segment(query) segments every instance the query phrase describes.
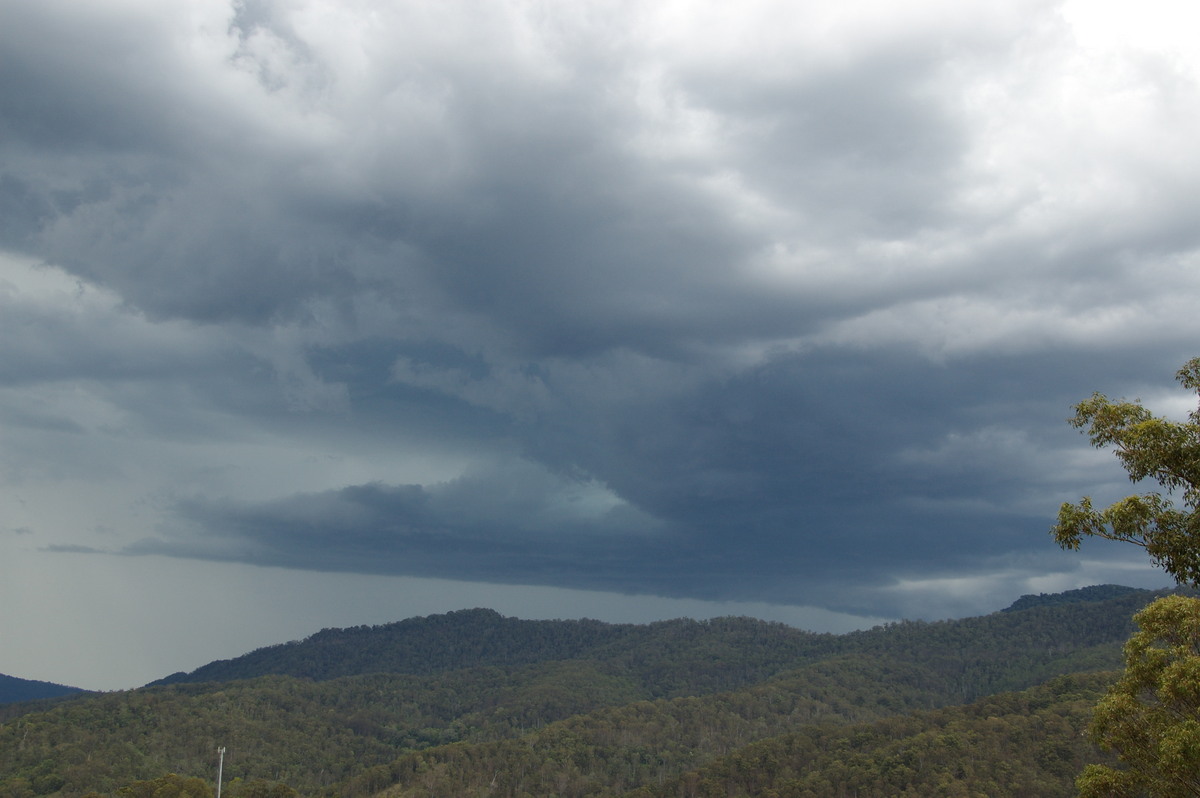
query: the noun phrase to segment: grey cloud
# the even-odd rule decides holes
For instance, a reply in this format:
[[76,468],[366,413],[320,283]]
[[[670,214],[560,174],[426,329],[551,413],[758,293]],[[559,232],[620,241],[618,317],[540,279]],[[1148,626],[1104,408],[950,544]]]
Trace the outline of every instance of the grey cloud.
[[45,225],[55,214],[55,209],[50,199],[40,193],[25,180],[10,174],[1,174],[0,179],[0,242],[11,248],[24,248],[32,244],[35,233]]
[[80,554],[100,554],[107,553],[102,550],[87,546],[68,544],[53,544],[41,548],[40,551],[55,553]]
[[756,85],[705,73],[690,80],[689,89],[697,101],[718,109],[723,117],[754,120],[738,141],[737,160],[752,184],[782,206],[792,210],[807,237],[827,240],[844,236],[892,238],[946,222],[956,185],[955,171],[968,145],[967,132],[956,114],[953,86],[939,86],[939,72],[948,53],[934,49],[923,52],[869,54],[860,59]]
[[[739,286],[740,265],[761,245],[730,219],[724,201],[704,196],[694,180],[680,180],[667,165],[634,154],[624,142],[640,123],[619,49],[591,54],[596,62],[581,61],[566,81],[499,66],[520,56],[499,46],[491,55],[501,63],[439,61],[442,82],[424,86],[418,76],[429,70],[409,61],[396,64],[414,103],[436,96],[443,138],[460,141],[456,177],[434,185],[411,179],[416,165],[438,160],[411,148],[424,142],[385,141],[380,120],[405,109],[362,105],[350,108],[343,153],[301,144],[298,152],[278,152],[239,138],[196,137],[193,151],[163,156],[162,166],[114,178],[109,163],[82,155],[81,166],[112,187],[105,197],[80,205],[40,225],[41,251],[89,277],[111,285],[149,312],[206,320],[263,320],[300,313],[306,300],[380,292],[407,313],[414,289],[423,303],[447,302],[494,321],[499,332],[536,354],[584,353],[623,345],[668,352],[673,340],[794,333],[794,303]],[[839,83],[830,75],[815,76],[783,104],[808,121],[782,124],[776,96],[719,112],[759,118],[770,136],[742,142],[755,153],[751,187],[783,180],[782,208],[807,206],[820,212],[809,227],[817,231],[835,208],[864,212],[863,197],[884,197],[892,180],[879,166],[891,136],[866,132],[890,129],[937,152],[945,123],[908,100],[889,106],[905,93],[906,71],[868,63]],[[146,104],[160,103],[184,76],[164,52],[151,48],[146,59],[168,75],[147,88]],[[213,114],[221,96],[203,88],[188,90],[176,113]],[[349,194],[337,191],[335,168],[371,172]],[[830,185],[853,186],[856,174],[873,182],[850,202],[830,194]],[[846,113],[863,115],[853,137],[837,130]],[[105,74],[114,84],[143,83],[140,74]],[[906,178],[894,185],[912,207],[913,187]],[[263,28],[261,9],[258,24],[237,23],[240,37]],[[249,127],[245,109],[235,103],[226,113]],[[56,127],[84,131],[84,125],[59,119]],[[838,163],[836,180],[818,175]],[[929,180],[939,169],[912,169]],[[238,74],[236,57],[223,68]],[[379,252],[393,262],[376,267]],[[264,89],[264,101],[280,102]]]
[[[1059,452],[1077,442],[1063,423],[1079,371],[1094,380],[1105,366],[1067,355],[1032,373],[1027,362],[988,358],[951,367],[932,365],[914,356],[852,357],[840,352],[779,358],[759,369],[695,386],[654,404],[605,402],[605,415],[568,401],[539,417],[514,417],[511,429],[532,457],[578,477],[559,476],[527,461],[510,462],[485,473],[431,486],[364,485],[253,506],[228,506],[214,500],[181,504],[179,516],[232,547],[209,555],[310,568],[425,575],[515,583],[570,584],[671,595],[832,602],[845,609],[880,611],[864,585],[879,584],[900,573],[932,575],[986,573],[1018,552],[1050,547],[1046,532],[1057,501],[1076,485],[1057,478]],[[189,551],[191,537],[166,535],[133,550],[199,555],[208,543]],[[1063,557],[1046,555],[1039,563],[1025,563],[1024,574],[1064,568]],[[1058,373],[1064,382],[1048,397],[1046,389]],[[1028,395],[1032,379],[1041,382],[1037,397]],[[457,381],[439,389],[461,390]]]
[[[657,523],[588,480],[558,476],[527,463],[515,463],[500,471],[488,469],[433,486],[365,484],[316,494],[302,494],[259,505],[236,505],[217,500],[191,499],[176,504],[176,526],[158,538],[140,541],[125,550],[129,554],[161,553],[221,559],[241,559],[263,564],[329,570],[433,576],[454,576],[505,582],[557,583],[564,578],[609,586],[619,585],[628,569],[643,570],[647,553],[665,550]],[[177,535],[179,528],[194,534]]]
[[[472,3],[382,7],[371,26],[332,4],[321,22],[276,2],[196,5],[197,23],[159,8],[3,3],[13,23],[0,32],[0,243],[78,278],[79,294],[0,289],[0,330],[9,346],[0,384],[11,395],[0,420],[49,463],[90,435],[200,448],[269,442],[281,471],[298,456],[345,465],[304,471],[304,486],[280,486],[272,473],[193,486],[197,498],[170,502],[156,483],[157,532],[128,550],[289,566],[773,600],[820,600],[880,611],[878,585],[1013,568],[1025,575],[1060,567],[1045,533],[1057,501],[1081,492],[1097,474],[1060,467],[1082,443],[1063,422],[1070,405],[1118,374],[1125,384],[1160,385],[1195,346],[1195,233],[1186,233],[1187,191],[1098,134],[1076,145],[1043,118],[1036,99],[1059,92],[1075,46],[1048,3],[986,11],[994,26],[928,10],[896,25],[834,27],[828,36],[758,20],[757,40],[684,41],[639,3],[619,14]],[[85,398],[46,406],[47,385]],[[1129,207],[1126,195],[1154,197],[1149,210]],[[195,472],[181,453],[170,478]]]

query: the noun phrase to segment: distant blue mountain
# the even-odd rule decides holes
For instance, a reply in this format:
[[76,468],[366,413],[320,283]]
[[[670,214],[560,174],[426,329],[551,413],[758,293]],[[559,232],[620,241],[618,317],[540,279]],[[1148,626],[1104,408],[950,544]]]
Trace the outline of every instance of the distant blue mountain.
[[41,681],[23,679],[6,675],[0,673],[0,704],[5,704],[42,699],[53,698],[85,692],[78,688]]

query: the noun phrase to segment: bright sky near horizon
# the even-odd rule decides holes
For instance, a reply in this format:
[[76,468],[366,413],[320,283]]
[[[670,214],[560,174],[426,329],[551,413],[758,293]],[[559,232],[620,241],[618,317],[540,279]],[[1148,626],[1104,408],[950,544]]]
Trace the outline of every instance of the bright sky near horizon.
[[903,617],[941,618],[995,611],[1022,595],[1111,582],[1158,588],[1170,581],[1132,548],[1096,545],[1061,553],[1046,533],[1060,503],[1089,493],[1102,502],[1131,490],[1117,462],[1064,423],[1072,404],[1099,390],[1177,417],[1197,406],[1171,376],[1200,346],[1200,60],[1193,11],[1176,3],[996,2],[612,2],[317,0],[0,0],[0,673],[102,689],[121,688],[319,630],[481,605],[523,617],[592,617],[623,622],[743,613],[836,632]]

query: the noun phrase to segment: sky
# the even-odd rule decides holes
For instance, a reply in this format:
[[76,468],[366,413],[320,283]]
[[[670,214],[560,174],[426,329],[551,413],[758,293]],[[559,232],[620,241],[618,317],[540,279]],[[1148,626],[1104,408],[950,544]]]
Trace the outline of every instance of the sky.
[[1047,534],[1060,504],[1088,495],[1105,502],[1132,490],[1116,460],[1066,424],[1072,405],[1098,391],[1179,419],[1197,404],[1172,377],[1200,348],[1200,58],[1193,39],[1198,13],[1181,3],[1020,0],[671,1],[401,0],[0,0],[0,656],[0,673],[97,689],[120,689],[319,630],[485,605],[518,617],[642,621],[681,616],[754,615],[820,631],[846,631],[896,619],[961,617],[1000,610],[1022,595],[1110,582],[1153,588],[1170,583],[1136,548],[1089,543],[1078,553],[1060,551]]

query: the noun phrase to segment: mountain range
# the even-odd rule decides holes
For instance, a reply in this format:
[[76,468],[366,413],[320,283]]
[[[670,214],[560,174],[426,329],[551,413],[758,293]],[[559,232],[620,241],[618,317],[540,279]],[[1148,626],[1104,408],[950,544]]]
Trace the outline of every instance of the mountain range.
[[747,617],[615,625],[591,620],[527,621],[476,608],[377,626],[322,630],[303,640],[268,647],[166,677],[139,690],[61,696],[0,706],[0,794],[16,798],[102,796],[173,773],[215,781],[217,747],[225,747],[223,798],[465,796],[889,795],[1071,795],[1073,777],[1085,762],[1103,759],[1083,735],[1091,705],[1114,675],[1136,611],[1159,593],[1104,585],[1051,596],[1026,596],[1001,613],[959,620],[897,623],[843,635],[817,634]]

